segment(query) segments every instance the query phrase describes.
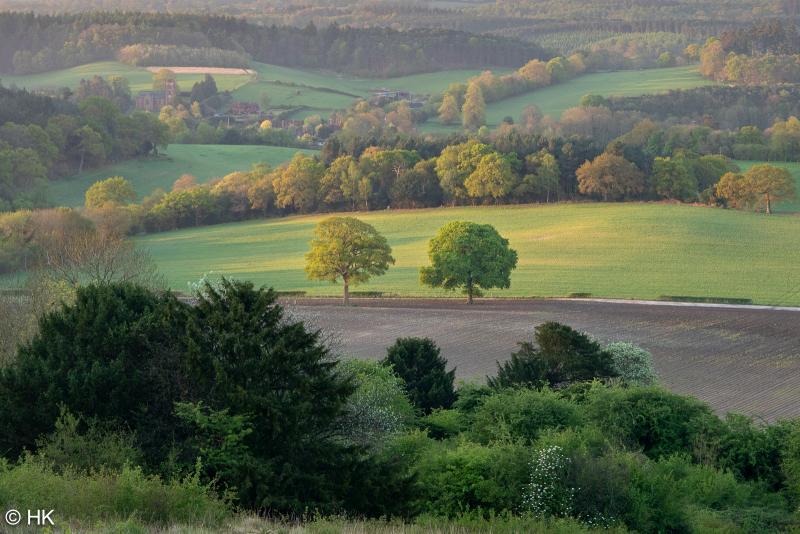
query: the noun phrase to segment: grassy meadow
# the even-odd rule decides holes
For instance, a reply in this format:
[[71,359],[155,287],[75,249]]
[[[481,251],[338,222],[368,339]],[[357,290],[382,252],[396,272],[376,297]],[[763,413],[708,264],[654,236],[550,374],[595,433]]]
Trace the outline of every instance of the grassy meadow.
[[[88,79],[96,75],[103,77],[116,76],[126,77],[129,81],[131,90],[134,95],[140,91],[151,90],[153,74],[144,68],[131,66],[115,61],[103,61],[55,71],[30,75],[4,75],[0,79],[5,86],[15,85],[21,88],[33,89],[40,88],[55,88],[66,87],[75,89],[79,86],[81,79]],[[220,90],[234,90],[250,81],[253,76],[244,74],[239,75],[231,74],[215,74],[214,78]],[[176,78],[181,91],[189,91],[194,83],[203,80],[204,74],[177,74]]]
[[247,170],[255,163],[265,162],[275,166],[291,159],[294,154],[301,150],[293,148],[241,145],[177,145],[173,144],[157,158],[142,158],[102,167],[48,185],[48,200],[55,205],[75,207],[83,205],[85,192],[94,182],[113,176],[121,176],[127,179],[133,184],[139,199],[150,193],[157,188],[170,189],[174,181],[184,174],[194,175],[200,182],[205,182],[217,177],[221,177],[234,171]]
[[793,176],[795,180],[799,197],[793,201],[788,201],[776,203],[774,207],[776,212],[800,212],[800,163],[796,162],[776,162],[754,161],[736,161],[735,163],[740,167],[743,172],[755,165],[767,163],[770,165],[788,170]]
[[[582,75],[569,81],[496,102],[487,105],[487,125],[496,126],[507,116],[511,116],[514,120],[518,120],[524,108],[529,105],[536,105],[544,114],[558,119],[565,110],[578,105],[582,97],[588,94],[597,94],[605,96],[633,96],[666,92],[670,90],[694,88],[714,83],[702,77],[695,66],[669,68],[609,72]],[[432,119],[420,129],[427,132],[447,132],[460,129],[460,126],[445,126]]]
[[[616,204],[585,203],[577,204],[446,208],[359,213],[354,215],[371,224],[387,237],[397,262],[387,274],[355,289],[413,296],[442,296],[454,294],[419,286],[418,268],[427,262],[427,242],[443,224],[457,219],[493,224],[519,253],[519,262],[510,289],[490,291],[488,296],[565,296],[575,293],[588,293],[595,297],[638,298],[651,299],[665,296],[718,297],[751,299],[760,304],[800,305],[800,220],[795,216],[765,216],[745,212],[678,205],[634,203]],[[195,281],[207,272],[247,279],[282,290],[301,290],[313,295],[338,295],[342,287],[308,281],[304,272],[304,258],[315,225],[327,215],[315,215],[236,223],[157,234],[139,238],[138,242],[148,250],[175,290],[186,290],[188,281]]]

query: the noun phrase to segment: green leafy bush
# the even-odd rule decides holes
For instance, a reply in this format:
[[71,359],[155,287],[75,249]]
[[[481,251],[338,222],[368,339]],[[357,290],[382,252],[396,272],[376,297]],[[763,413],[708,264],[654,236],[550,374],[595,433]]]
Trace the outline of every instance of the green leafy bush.
[[518,510],[521,505],[523,489],[529,479],[528,462],[530,454],[526,448],[517,444],[505,443],[486,446],[464,441],[454,445],[439,442],[425,450],[415,467],[418,492],[418,508],[424,513],[448,517],[455,517],[466,512],[477,511],[482,513],[510,511]]
[[578,406],[548,390],[516,389],[518,390],[505,390],[486,398],[475,411],[470,434],[477,442],[484,443],[501,440],[524,440],[528,442],[535,440],[541,431],[547,429],[560,429],[577,426],[583,421]]
[[652,355],[647,351],[630,343],[618,342],[607,345],[604,350],[611,355],[613,369],[624,383],[631,386],[646,386],[653,385],[657,382],[658,377],[654,367]]
[[649,457],[656,458],[682,452],[691,452],[698,438],[707,434],[709,430],[721,427],[721,422],[712,412],[708,406],[695,399],[674,394],[657,387],[643,388],[596,388],[591,390],[587,398],[586,413],[590,421],[599,427],[604,429],[623,446],[640,449]]
[[378,362],[359,360],[347,360],[340,365],[341,373],[354,378],[356,389],[348,399],[338,424],[345,440],[349,443],[367,447],[374,447],[382,444],[389,435],[402,431],[414,422],[415,416],[413,407],[407,396],[404,383],[391,368]]

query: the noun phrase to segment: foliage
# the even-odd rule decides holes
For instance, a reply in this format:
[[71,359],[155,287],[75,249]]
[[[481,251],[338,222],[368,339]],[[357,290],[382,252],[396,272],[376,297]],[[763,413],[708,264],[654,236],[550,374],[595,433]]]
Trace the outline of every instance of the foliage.
[[558,446],[553,446],[536,452],[530,466],[530,481],[525,489],[524,500],[524,508],[537,517],[569,517],[572,513],[575,488],[564,487],[569,460]]
[[654,367],[652,355],[647,351],[637,346],[630,343],[620,342],[616,342],[605,346],[604,350],[611,355],[613,369],[616,374],[625,384],[633,386],[647,386],[654,385],[659,379]]
[[617,200],[641,193],[644,189],[644,177],[641,171],[632,163],[620,156],[608,153],[604,153],[591,162],[587,162],[578,169],[577,176],[580,192],[589,195],[599,195],[604,201],[611,200]]
[[370,225],[353,217],[332,217],[319,223],[315,229],[316,238],[311,242],[311,250],[306,256],[306,272],[311,279],[325,280],[335,283],[341,278],[344,286],[344,304],[349,304],[349,284],[355,285],[366,282],[373,276],[383,275],[395,260],[391,255],[391,248],[385,238]]
[[474,440],[480,443],[488,443],[496,441],[516,441],[533,442],[545,430],[559,430],[579,426],[582,420],[577,406],[548,390],[539,391],[521,388],[513,390],[502,390],[487,398],[480,406],[475,409],[471,419],[470,434]]
[[473,303],[473,296],[482,290],[495,287],[506,288],[510,287],[510,274],[517,264],[517,252],[508,247],[508,240],[501,237],[492,225],[483,225],[467,222],[451,222],[441,228],[436,236],[429,242],[428,253],[432,265],[420,269],[420,279],[423,284],[448,289],[462,288],[467,295],[469,304]]
[[348,360],[341,363],[341,372],[346,375],[353,374],[356,386],[354,393],[348,398],[346,406],[339,422],[343,439],[350,443],[365,447],[380,447],[392,436],[407,429],[415,420],[414,408],[409,399],[405,389],[405,382],[389,367],[380,363],[357,360]]
[[181,345],[187,313],[186,307],[169,294],[155,294],[130,284],[78,287],[74,303],[47,313],[40,319],[38,333],[20,348],[16,361],[0,373],[0,420],[5,428],[18,428],[16,432],[2,434],[0,448],[18,455],[23,448],[31,449],[38,437],[51,431],[62,406],[77,416],[100,421],[114,426],[130,428],[136,435],[147,459],[152,461],[166,454],[164,437],[174,435],[173,403],[181,393],[180,363]]
[[448,408],[452,405],[456,398],[454,387],[455,368],[447,372],[446,368],[447,362],[440,354],[440,350],[432,340],[425,338],[400,338],[393,345],[387,349],[387,356],[382,362],[389,367],[403,380],[410,399],[413,405],[424,414],[428,414],[436,408]]
[[196,475],[189,475],[181,479],[167,481],[153,475],[147,475],[138,467],[124,467],[120,472],[100,471],[85,473],[69,470],[58,472],[34,457],[27,455],[16,465],[0,464],[0,505],[7,509],[40,509],[42,501],[55,510],[54,519],[76,519],[89,522],[104,520],[122,521],[134,517],[147,524],[191,523],[216,527],[231,515],[229,505],[217,497],[209,487],[200,483]]
[[116,176],[93,184],[86,192],[86,198],[85,207],[88,209],[110,207],[119,207],[129,203],[136,199],[136,195],[131,184],[125,178]]
[[487,382],[492,388],[523,387],[562,386],[571,382],[582,381],[616,376],[611,355],[585,334],[575,331],[571,327],[553,322],[548,322],[536,327],[534,337],[536,344],[525,342],[519,343],[520,349],[508,362],[498,363],[497,376],[488,378]]

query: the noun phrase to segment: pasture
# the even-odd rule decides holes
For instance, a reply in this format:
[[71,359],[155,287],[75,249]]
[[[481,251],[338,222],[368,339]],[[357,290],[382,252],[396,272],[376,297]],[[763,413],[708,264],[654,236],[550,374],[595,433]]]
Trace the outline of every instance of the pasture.
[[602,342],[630,341],[651,351],[662,383],[676,392],[695,396],[708,403],[721,414],[732,411],[771,420],[800,416],[800,331],[796,326],[800,320],[800,311],[751,310],[620,303],[538,300],[479,301],[473,306],[451,300],[376,299],[354,301],[357,305],[345,308],[338,301],[285,299],[292,314],[323,330],[336,349],[347,356],[369,359],[384,358],[387,348],[399,337],[430,337],[438,344],[459,378],[480,380],[496,373],[496,361],[504,361],[517,349],[516,342],[532,339],[533,327],[546,321],[561,322],[588,333]]
[[[235,100],[260,102],[262,93],[269,96],[271,107],[285,109],[304,107],[308,109],[298,113],[297,118],[317,112],[325,116],[333,110],[346,108],[359,98],[368,98],[372,91],[383,88],[408,91],[414,94],[434,94],[443,92],[451,83],[464,82],[474,76],[480,74],[480,70],[456,70],[419,74],[400,77],[375,79],[357,78],[330,72],[303,70],[260,63],[254,63],[253,67],[257,74],[256,79],[238,88],[233,94]],[[499,72],[505,73],[510,71],[501,69]]]
[[[793,176],[795,180],[798,193],[800,195],[800,164],[796,162],[777,162],[755,161],[734,161],[743,172],[755,165],[766,163],[770,165],[788,170]],[[795,200],[776,203],[774,207],[776,212],[800,212],[800,197]]]
[[[700,76],[696,66],[609,72],[583,75],[563,83],[554,85],[493,103],[487,104],[487,124],[491,127],[496,126],[507,116],[511,116],[516,122],[527,105],[536,105],[543,114],[558,119],[565,110],[579,105],[581,98],[588,94],[596,94],[604,96],[632,96],[661,93],[678,89],[689,89],[714,83]],[[420,129],[427,132],[447,132],[460,129],[460,126],[445,126],[432,119]]]
[[[138,92],[152,89],[153,73],[144,68],[135,67],[114,61],[103,61],[55,71],[30,75],[4,75],[0,78],[5,86],[17,85],[17,87],[30,89],[45,88],[52,89],[66,87],[74,90],[79,86],[81,79],[88,79],[96,75],[105,78],[112,76],[120,76],[128,79],[131,91],[135,96]],[[242,72],[241,74],[215,74],[214,78],[220,90],[234,90],[250,81],[253,77]],[[200,73],[182,73],[175,76],[181,91],[189,91],[194,83],[203,80],[204,74]]]
[[[577,204],[444,208],[421,210],[397,210],[354,214],[386,235],[397,261],[387,274],[355,289],[407,296],[459,296],[419,286],[418,271],[427,261],[427,243],[442,225],[455,219],[493,224],[519,253],[518,268],[513,272],[510,290],[489,290],[487,296],[514,297],[561,297],[576,293],[627,299],[657,299],[663,296],[702,297],[750,299],[757,304],[800,305],[800,219],[794,216],[767,216],[745,212],[680,205],[636,203],[615,204],[585,203]],[[138,240],[150,253],[175,290],[182,290],[209,271],[276,287],[280,290],[306,291],[311,295],[339,295],[341,287],[306,280],[304,260],[315,225],[327,215],[313,215],[237,223],[151,235]]]
[[293,148],[239,145],[170,145],[159,157],[135,159],[95,169],[49,184],[47,194],[48,200],[55,205],[74,207],[83,205],[85,192],[95,182],[113,176],[122,176],[132,183],[139,199],[149,194],[156,188],[170,189],[174,181],[184,174],[194,175],[200,182],[205,182],[217,177],[221,177],[235,171],[247,170],[255,163],[265,162],[275,166],[291,159],[294,154],[301,150]]

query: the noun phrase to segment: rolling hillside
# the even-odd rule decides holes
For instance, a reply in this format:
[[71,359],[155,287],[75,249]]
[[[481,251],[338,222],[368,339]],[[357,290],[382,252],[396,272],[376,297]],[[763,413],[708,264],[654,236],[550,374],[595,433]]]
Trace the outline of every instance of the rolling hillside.
[[[493,103],[487,105],[487,123],[490,127],[498,125],[507,116],[511,116],[514,120],[518,120],[524,108],[529,105],[536,105],[543,113],[557,119],[567,109],[578,105],[582,97],[588,94],[596,94],[604,96],[630,96],[665,92],[677,89],[688,89],[713,83],[701,76],[695,66],[670,68],[610,72],[583,75],[566,82]],[[422,126],[422,130],[428,132],[446,132],[460,129],[459,126],[447,127],[433,120]]]
[[[458,219],[493,224],[520,254],[510,290],[488,292],[494,296],[566,296],[577,292],[599,297],[638,298],[652,299],[665,296],[718,297],[750,299],[757,303],[800,305],[800,235],[796,216],[766,216],[736,211],[676,205],[635,203],[617,204],[589,203],[503,207],[445,208],[422,210],[361,213],[355,215],[382,231],[393,248],[397,262],[386,275],[356,289],[414,296],[440,296],[453,294],[421,287],[418,282],[418,268],[427,262],[426,243],[444,223]],[[210,271],[273,286],[281,290],[303,290],[315,295],[337,295],[342,287],[307,281],[304,271],[304,259],[314,227],[326,215],[319,215],[229,224],[147,236],[138,241],[149,250],[174,289],[185,290],[187,282],[196,280]]]

